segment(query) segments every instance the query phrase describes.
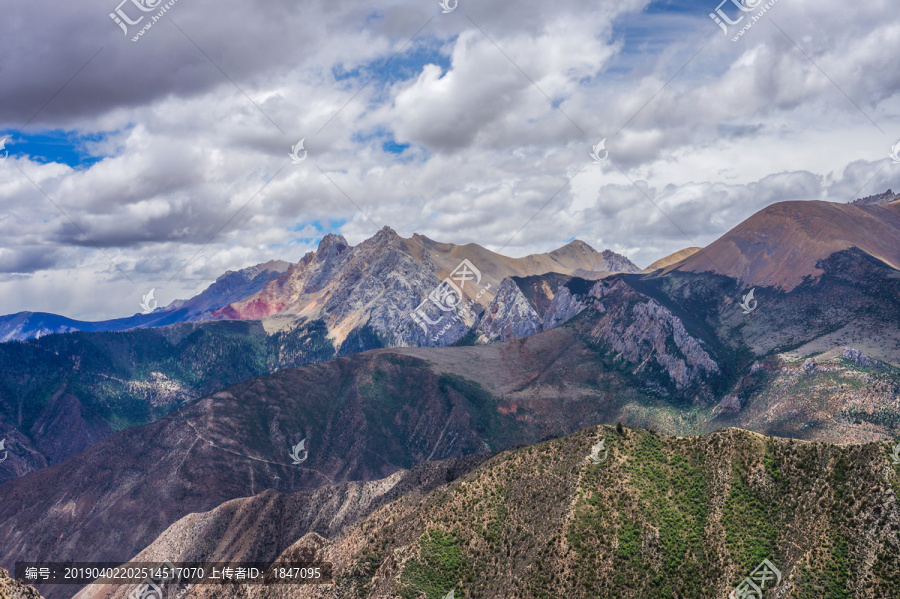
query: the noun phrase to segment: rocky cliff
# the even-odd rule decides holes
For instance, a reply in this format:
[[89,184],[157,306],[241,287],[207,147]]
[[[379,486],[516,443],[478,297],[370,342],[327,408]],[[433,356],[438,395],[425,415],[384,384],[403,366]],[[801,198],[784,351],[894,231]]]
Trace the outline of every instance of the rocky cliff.
[[478,326],[481,341],[509,341],[553,329],[570,320],[588,308],[592,308],[590,333],[593,342],[606,348],[613,360],[627,365],[632,374],[654,381],[657,374],[666,379],[665,386],[672,382],[676,391],[683,392],[690,388],[696,390],[705,401],[713,399],[713,392],[705,383],[722,372],[703,341],[688,332],[681,319],[655,299],[638,292],[622,279],[614,278],[593,282],[571,277],[549,276],[505,279]]
[[890,189],[883,193],[856,199],[851,202],[852,204],[863,205],[882,205],[890,203],[900,199],[900,194],[896,194]]
[[496,295],[484,315],[478,326],[478,330],[484,341],[508,341],[532,335],[542,330],[542,318],[533,305],[528,301],[516,282],[513,278],[506,278],[501,284]]
[[501,283],[499,290],[477,326],[477,338],[480,342],[505,341],[520,338],[557,327],[575,316],[591,304],[587,297],[594,282],[580,277],[572,277],[551,273],[546,275],[527,277],[510,277]]

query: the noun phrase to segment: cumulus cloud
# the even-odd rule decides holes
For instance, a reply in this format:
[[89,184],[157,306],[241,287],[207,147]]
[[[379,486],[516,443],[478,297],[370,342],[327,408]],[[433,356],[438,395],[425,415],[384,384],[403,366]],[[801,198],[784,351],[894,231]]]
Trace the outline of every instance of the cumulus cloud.
[[[0,313],[39,309],[87,319],[133,314],[140,294],[155,286],[162,303],[197,292],[223,272],[275,258],[297,260],[326,232],[335,231],[356,244],[387,224],[406,237],[417,232],[442,241],[478,244],[513,255],[550,251],[574,238],[624,253],[641,266],[688,245],[705,245],[761,208],[778,201],[822,199],[844,201],[900,185],[886,155],[900,131],[895,105],[900,77],[892,62],[900,49],[900,25],[886,0],[849,5],[833,0],[779,2],[735,43],[708,18],[716,3],[679,6],[646,0],[460,3],[456,11],[443,15],[435,2],[272,1],[194,0],[177,3],[134,44],[108,16],[118,4],[21,4],[0,23],[0,131],[22,140],[50,129],[74,132],[100,160],[90,164],[56,164],[14,150],[0,168]],[[609,161],[593,165],[589,149],[606,137]],[[297,166],[287,154],[302,137],[309,157]]]

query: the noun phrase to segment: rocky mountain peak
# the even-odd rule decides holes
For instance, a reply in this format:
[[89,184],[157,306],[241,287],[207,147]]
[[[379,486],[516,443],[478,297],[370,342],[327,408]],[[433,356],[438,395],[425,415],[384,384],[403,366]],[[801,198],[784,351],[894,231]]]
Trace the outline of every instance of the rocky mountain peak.
[[876,360],[873,359],[859,350],[852,348],[846,348],[842,355],[843,359],[853,362],[857,366],[879,369],[882,368],[882,364]]
[[587,254],[600,254],[592,246],[581,240],[575,239],[563,246],[549,253],[552,255],[557,254],[568,253],[573,251],[580,252]]
[[316,252],[316,258],[319,262],[323,262],[340,254],[350,247],[349,244],[343,235],[338,235],[329,233],[324,236],[320,242]]
[[385,226],[373,236],[365,240],[353,249],[362,253],[361,255],[369,254],[376,256],[381,253],[399,249],[404,250],[403,238],[389,226]]
[[880,205],[887,204],[900,199],[900,194],[894,194],[890,188],[887,191],[880,194],[864,197],[866,198],[859,198],[851,202],[852,204],[861,205]]
[[607,249],[601,253],[604,263],[609,266],[608,270],[615,272],[637,273],[640,269],[629,259],[622,255]]
[[575,249],[580,249],[591,252],[596,252],[592,246],[583,241],[579,239],[575,239],[564,246],[565,247],[571,247]]
[[389,226],[385,225],[374,237],[377,238],[400,239],[400,236]]

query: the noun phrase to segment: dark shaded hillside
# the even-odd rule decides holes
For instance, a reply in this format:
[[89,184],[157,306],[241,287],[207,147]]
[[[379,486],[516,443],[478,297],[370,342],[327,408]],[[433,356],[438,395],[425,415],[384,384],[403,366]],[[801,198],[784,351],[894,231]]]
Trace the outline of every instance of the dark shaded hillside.
[[[348,527],[362,520],[376,509],[402,497],[421,496],[438,487],[469,473],[489,458],[489,453],[465,458],[423,463],[411,470],[401,470],[386,478],[364,483],[354,482],[323,486],[311,491],[283,493],[270,489],[259,494],[228,501],[208,512],[189,514],[172,525],[136,557],[136,561],[213,562],[231,561],[272,562],[299,538],[311,532],[331,539]],[[91,585],[84,588],[78,598],[100,598],[124,589],[130,594],[132,586]],[[48,596],[60,591],[73,592],[76,588],[56,589],[51,585],[39,585],[39,590]]]
[[269,336],[258,322],[227,321],[133,330],[115,333],[75,333],[47,336],[40,339],[0,344],[0,438],[6,438],[11,457],[0,466],[0,482],[60,461],[77,454],[114,431],[152,421],[184,403],[234,383],[267,374],[275,370],[330,359],[335,351],[321,323],[310,323]]
[[639,277],[626,275],[628,283],[639,291],[664,303],[686,322],[695,321],[695,330],[705,325],[709,337],[715,337],[733,351],[744,352],[743,361],[738,363],[738,370],[758,356],[795,349],[820,338],[832,347],[844,343],[862,345],[880,336],[885,342],[879,351],[868,347],[882,359],[900,364],[900,273],[889,265],[855,248],[833,253],[816,264],[821,273],[818,277],[808,276],[790,291],[761,286],[754,288],[759,307],[749,315],[744,315],[738,303],[751,288],[738,286],[736,281],[720,275],[691,273],[676,271],[663,275]]

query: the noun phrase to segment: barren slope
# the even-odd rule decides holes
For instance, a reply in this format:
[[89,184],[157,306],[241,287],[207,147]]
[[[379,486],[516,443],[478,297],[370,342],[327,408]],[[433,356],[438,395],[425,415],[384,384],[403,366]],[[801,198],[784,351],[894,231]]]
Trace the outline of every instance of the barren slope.
[[655,271],[677,263],[692,256],[703,249],[699,247],[689,247],[678,251],[654,262],[639,272],[644,273],[651,273]]
[[666,271],[714,272],[738,279],[745,287],[768,286],[791,290],[802,282],[805,277],[821,275],[817,263],[836,252],[855,247],[896,269],[900,268],[900,201],[884,205],[842,204],[818,201],[791,201],[774,204],[753,215],[704,249],[682,262],[669,267]]

